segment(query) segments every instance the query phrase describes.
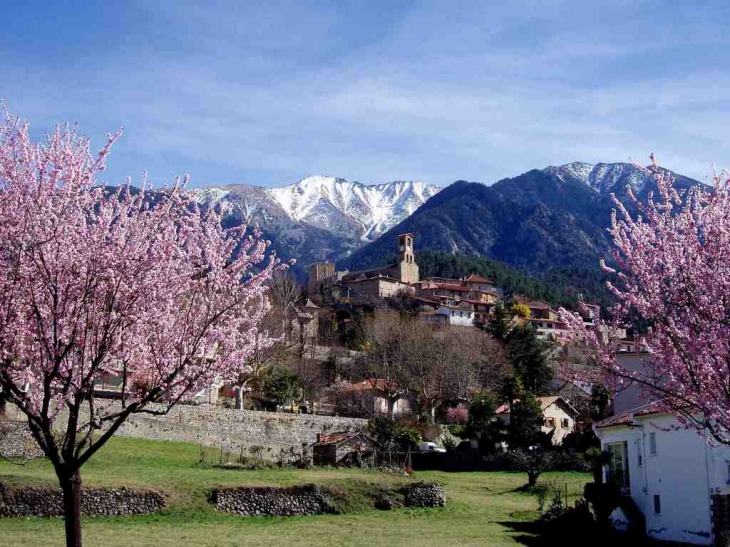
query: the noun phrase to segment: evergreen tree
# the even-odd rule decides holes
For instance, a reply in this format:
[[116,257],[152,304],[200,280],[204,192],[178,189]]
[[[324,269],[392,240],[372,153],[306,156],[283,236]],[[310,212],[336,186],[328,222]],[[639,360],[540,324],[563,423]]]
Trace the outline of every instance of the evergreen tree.
[[497,339],[504,340],[508,333],[509,329],[509,316],[502,303],[495,306],[493,316],[487,326],[488,332]]
[[516,377],[520,380],[525,390],[535,395],[545,394],[553,377],[553,373],[547,361],[545,344],[537,338],[536,331],[532,326],[524,324],[512,329],[506,337],[508,357],[514,368]]
[[539,401],[534,394],[528,392],[524,392],[519,400],[514,403],[511,414],[510,435],[510,447],[526,447],[540,443],[542,436],[541,428],[543,421],[543,415],[541,406]]
[[467,426],[467,432],[470,437],[475,438],[479,441],[480,452],[485,453],[493,451],[495,443],[499,440],[500,432],[500,423],[496,418],[496,410],[498,406],[498,402],[495,396],[491,394],[483,394],[470,402]]

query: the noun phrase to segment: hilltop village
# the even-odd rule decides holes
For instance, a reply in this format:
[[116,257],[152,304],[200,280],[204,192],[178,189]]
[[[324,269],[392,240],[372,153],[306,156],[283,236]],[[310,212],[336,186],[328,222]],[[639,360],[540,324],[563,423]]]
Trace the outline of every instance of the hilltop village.
[[[309,267],[307,288],[311,309],[312,304],[331,306],[347,302],[352,304],[383,303],[393,298],[408,302],[419,320],[441,327],[449,326],[470,327],[485,329],[494,317],[496,308],[501,307],[513,323],[528,323],[533,327],[541,340],[563,343],[568,341],[568,330],[557,310],[551,303],[514,294],[508,294],[492,280],[472,273],[459,279],[436,277],[421,279],[414,251],[414,234],[406,233],[398,236],[394,262],[384,266],[356,271],[336,271],[334,264],[329,262],[316,262]],[[600,306],[587,303],[581,312],[587,325],[594,325],[600,320]],[[628,339],[621,341],[619,351],[634,351],[633,341]]]

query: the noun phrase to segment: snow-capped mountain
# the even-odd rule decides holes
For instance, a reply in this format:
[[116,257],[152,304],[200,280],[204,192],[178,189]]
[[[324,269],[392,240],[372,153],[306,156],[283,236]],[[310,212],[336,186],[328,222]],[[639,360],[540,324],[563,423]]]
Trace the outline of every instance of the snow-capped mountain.
[[623,193],[627,185],[630,185],[636,194],[643,193],[648,184],[652,179],[652,174],[631,163],[601,163],[593,164],[582,162],[574,162],[556,167],[549,167],[545,169],[546,172],[564,180],[568,176],[579,180],[602,195],[608,195],[612,193]]
[[301,180],[295,184],[269,190],[269,194],[293,220],[305,222],[324,229],[339,228],[342,223],[352,225],[362,240],[371,241],[410,215],[428,199],[439,191],[438,187],[421,182],[407,181],[397,181],[375,185],[365,185],[358,182],[349,182],[340,178],[321,176],[313,176]]
[[245,223],[258,224],[283,259],[295,258],[299,261],[299,271],[317,260],[337,260],[346,256],[356,249],[376,239],[382,234],[408,217],[432,196],[439,192],[439,187],[421,182],[399,181],[374,185],[368,185],[333,177],[311,176],[291,185],[278,188],[269,188],[247,185],[212,186],[190,190],[197,201],[205,207],[219,207],[224,214],[224,222],[230,225]]
[[[391,242],[397,233],[409,232],[414,234],[416,253],[427,250],[483,256],[490,259],[502,261],[533,274],[544,275],[551,270],[592,268],[597,269],[600,259],[611,259],[612,242],[608,231],[615,205],[608,194],[614,194],[632,214],[637,209],[625,194],[628,185],[639,200],[644,200],[650,192],[656,192],[656,183],[651,173],[631,163],[575,163],[531,170],[516,177],[503,179],[491,185],[459,181],[445,188],[405,220],[380,238],[354,252],[341,263],[344,268],[359,269],[377,265],[388,252]],[[676,188],[682,190],[702,183],[676,173],[670,173]]]

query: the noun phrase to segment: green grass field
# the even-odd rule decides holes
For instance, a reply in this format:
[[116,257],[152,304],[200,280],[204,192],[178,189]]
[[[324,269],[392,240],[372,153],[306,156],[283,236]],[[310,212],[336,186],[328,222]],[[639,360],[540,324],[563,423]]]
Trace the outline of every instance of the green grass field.
[[[207,546],[364,546],[399,545],[476,546],[531,545],[535,542],[525,530],[537,516],[538,503],[536,496],[514,491],[526,482],[526,473],[462,473],[418,472],[415,479],[443,483],[447,493],[447,506],[442,509],[401,509],[383,512],[365,506],[355,513],[291,518],[246,518],[217,513],[207,501],[208,491],[217,486],[260,485],[293,485],[313,482],[357,491],[364,483],[377,484],[408,480],[381,473],[350,469],[280,470],[247,471],[212,468],[199,465],[199,447],[195,445],[115,438],[81,470],[85,486],[122,486],[157,489],[168,495],[168,507],[161,514],[139,517],[85,519],[83,525],[85,545],[90,546],[160,547]],[[0,539],[11,538],[13,547],[57,546],[63,544],[63,527],[60,519],[0,519]],[[56,479],[48,462],[34,462],[23,467],[0,461],[0,480],[16,484],[53,484]],[[569,473],[544,474],[541,480],[567,485],[571,499],[578,497],[589,476]]]

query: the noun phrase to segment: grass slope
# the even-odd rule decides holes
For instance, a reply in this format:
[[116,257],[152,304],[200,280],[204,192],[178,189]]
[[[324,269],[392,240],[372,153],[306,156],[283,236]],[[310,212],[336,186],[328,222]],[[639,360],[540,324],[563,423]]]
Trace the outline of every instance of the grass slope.
[[[529,535],[522,531],[537,515],[537,500],[532,495],[515,492],[526,480],[526,474],[502,473],[460,473],[418,472],[416,479],[443,483],[447,493],[447,506],[442,509],[404,509],[382,512],[362,506],[355,513],[291,518],[244,518],[217,513],[206,501],[209,490],[217,486],[258,485],[291,485],[311,482],[336,486],[354,493],[385,483],[398,483],[407,480],[379,473],[352,469],[278,470],[249,471],[209,468],[199,465],[199,447],[195,445],[119,438],[113,440],[82,469],[85,486],[122,486],[158,489],[168,494],[168,508],[161,514],[139,517],[85,519],[83,527],[86,546],[165,547],[200,546],[352,546],[396,545],[481,546],[532,545]],[[63,527],[61,519],[0,519],[0,538],[12,538],[13,547],[62,545]],[[0,461],[0,481],[16,483],[53,484],[56,478],[48,462],[35,462],[22,467]],[[567,484],[573,499],[580,494],[588,476],[579,474],[557,473],[544,475],[543,479]]]

